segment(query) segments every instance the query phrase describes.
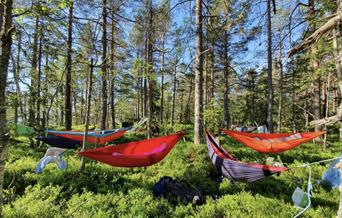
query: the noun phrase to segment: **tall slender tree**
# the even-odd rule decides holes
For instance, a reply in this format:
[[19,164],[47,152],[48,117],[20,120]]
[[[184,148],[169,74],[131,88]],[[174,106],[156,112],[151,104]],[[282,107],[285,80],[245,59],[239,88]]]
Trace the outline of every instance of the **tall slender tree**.
[[[34,15],[35,19],[35,23],[33,37],[32,53],[31,66],[31,83],[30,88],[29,109],[29,125],[31,126],[35,126],[36,124],[36,107],[37,97],[38,75],[38,71],[37,67],[38,63],[38,46],[40,18],[40,1],[38,1],[37,6],[38,10]],[[31,140],[30,144],[33,145],[33,143]]]
[[202,132],[202,103],[203,97],[202,84],[203,77],[202,79],[203,71],[203,66],[202,47],[203,43],[202,20],[202,0],[196,0],[195,7],[195,17],[196,31],[195,35],[196,40],[195,47],[196,45],[195,62],[195,96],[194,113],[195,111],[194,120],[194,143],[196,144],[200,144],[201,140]]
[[101,121],[100,125],[101,129],[106,129],[107,113],[107,97],[108,99],[107,92],[107,73],[108,75],[107,68],[108,70],[107,61],[107,9],[108,5],[107,4],[107,0],[102,0],[102,40],[101,38],[102,44],[102,64],[101,69],[102,73],[102,77],[101,98]]
[[71,130],[72,126],[72,104],[71,93],[72,73],[72,46],[73,40],[72,36],[73,26],[73,0],[70,0],[69,3],[68,25],[67,49],[66,67],[66,71],[65,92],[65,129],[67,130]]
[[146,52],[147,74],[147,100],[148,104],[147,113],[148,121],[147,125],[148,129],[148,138],[152,137],[152,133],[153,113],[154,115],[153,106],[153,54],[153,33],[152,35],[153,27],[153,11],[152,0],[147,0],[147,21],[146,48]]
[[268,128],[270,132],[273,132],[273,89],[272,70],[272,36],[271,17],[271,0],[267,0],[267,44],[268,42],[267,51],[268,66],[267,71],[267,83],[268,87],[267,104],[268,105],[267,110],[267,120]]
[[224,113],[224,126],[225,128],[229,128],[230,121],[229,110],[229,68],[228,48],[228,34],[226,30],[223,35],[224,35],[224,41],[223,39],[224,45],[223,44],[224,50],[224,55],[223,53],[224,62],[224,67],[223,71],[224,75],[224,98],[223,96],[224,105],[223,109]]

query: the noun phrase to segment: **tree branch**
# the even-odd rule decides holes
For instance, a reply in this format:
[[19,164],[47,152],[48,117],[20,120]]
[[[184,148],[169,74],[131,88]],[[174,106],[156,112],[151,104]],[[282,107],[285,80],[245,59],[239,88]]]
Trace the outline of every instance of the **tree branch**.
[[309,36],[300,43],[292,47],[292,48],[288,53],[288,55],[289,57],[304,49],[306,47],[310,45],[321,38],[323,35],[338,25],[338,24],[342,19],[342,12],[340,12],[335,16],[329,20],[322,26]]

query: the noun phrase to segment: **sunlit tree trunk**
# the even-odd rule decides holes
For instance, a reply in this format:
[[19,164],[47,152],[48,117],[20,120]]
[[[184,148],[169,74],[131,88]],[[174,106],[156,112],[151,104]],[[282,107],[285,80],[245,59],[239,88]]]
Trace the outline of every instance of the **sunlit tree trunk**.
[[194,119],[194,143],[196,144],[200,144],[201,140],[202,132],[202,113],[201,115],[202,110],[203,92],[202,93],[203,77],[202,79],[203,73],[203,67],[202,46],[203,42],[202,37],[203,39],[202,26],[202,0],[196,0],[195,12],[196,34],[196,44],[195,42],[196,47],[195,62],[195,95],[194,114],[195,112]]

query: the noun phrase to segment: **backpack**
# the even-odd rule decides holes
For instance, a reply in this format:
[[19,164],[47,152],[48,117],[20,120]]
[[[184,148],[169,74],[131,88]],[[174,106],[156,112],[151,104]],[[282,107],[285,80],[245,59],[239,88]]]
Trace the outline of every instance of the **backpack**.
[[163,197],[173,202],[177,200],[177,199],[181,199],[186,204],[191,202],[194,205],[200,205],[203,203],[203,199],[202,195],[198,189],[191,185],[187,182],[183,180],[175,180],[170,177],[166,176],[163,176],[153,187],[153,195],[156,197]]

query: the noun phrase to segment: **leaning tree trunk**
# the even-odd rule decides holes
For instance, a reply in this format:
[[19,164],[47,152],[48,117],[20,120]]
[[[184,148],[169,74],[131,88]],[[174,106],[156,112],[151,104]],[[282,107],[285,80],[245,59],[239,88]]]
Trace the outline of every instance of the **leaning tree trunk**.
[[203,42],[202,23],[202,0],[196,0],[195,20],[196,26],[196,43],[195,66],[195,98],[194,113],[195,111],[194,120],[194,143],[196,144],[200,144],[201,140],[202,132],[202,95],[203,97],[202,88],[202,81],[203,67],[202,46]]
[[267,81],[268,87],[267,106],[268,104],[267,111],[267,121],[269,132],[273,132],[273,91],[272,72],[272,38],[271,19],[271,0],[267,0],[267,28],[268,48],[268,67],[267,74],[268,74]]
[[72,43],[73,17],[73,0],[70,1],[69,9],[68,28],[67,49],[66,70],[65,91],[65,109],[64,107],[65,113],[65,125],[64,125],[66,130],[71,130],[72,126],[72,104],[71,93],[72,73]]
[[0,33],[0,68],[0,121],[0,217],[2,217],[3,199],[3,186],[4,180],[5,162],[7,157],[9,132],[8,131],[6,113],[6,87],[9,61],[11,56],[12,34],[14,28],[12,26],[12,14],[13,0],[5,0],[0,2],[2,2],[4,6],[2,25]]

